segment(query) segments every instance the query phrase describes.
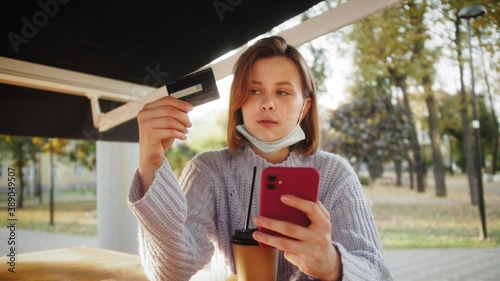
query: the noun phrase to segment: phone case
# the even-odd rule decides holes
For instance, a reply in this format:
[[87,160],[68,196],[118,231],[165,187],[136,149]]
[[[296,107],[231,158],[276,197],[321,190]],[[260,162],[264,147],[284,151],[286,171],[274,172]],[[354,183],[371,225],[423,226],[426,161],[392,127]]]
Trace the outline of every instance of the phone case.
[[[299,210],[289,206],[281,202],[280,197],[285,194],[293,195],[316,203],[319,185],[319,173],[316,169],[307,167],[268,167],[263,170],[261,175],[260,198],[260,215],[271,218],[291,222],[306,227],[310,224],[310,221],[305,213]],[[260,227],[258,231],[278,236],[287,237],[279,233]],[[264,247],[269,245],[260,245]]]

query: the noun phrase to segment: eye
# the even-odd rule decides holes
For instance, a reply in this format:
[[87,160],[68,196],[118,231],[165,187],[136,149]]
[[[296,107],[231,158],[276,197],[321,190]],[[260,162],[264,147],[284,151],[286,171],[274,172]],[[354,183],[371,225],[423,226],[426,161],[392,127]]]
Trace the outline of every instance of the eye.
[[251,89],[251,94],[258,94],[262,92],[258,89]]
[[282,90],[278,90],[277,93],[277,94],[281,96],[289,95],[291,94],[287,92]]

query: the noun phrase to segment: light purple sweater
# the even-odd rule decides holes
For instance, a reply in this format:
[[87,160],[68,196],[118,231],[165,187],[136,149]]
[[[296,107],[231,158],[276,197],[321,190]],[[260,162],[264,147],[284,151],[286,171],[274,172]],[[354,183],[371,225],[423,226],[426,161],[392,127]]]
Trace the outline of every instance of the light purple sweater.
[[[330,212],[331,216],[333,245],[340,251],[343,276],[342,280],[393,280],[385,263],[382,249],[372,215],[357,177],[350,165],[342,158],[337,155],[320,151],[311,156],[306,156],[292,152],[287,160],[279,164],[270,164],[247,147],[240,151],[231,152],[227,149],[209,151],[198,154],[187,164],[178,182],[166,159],[155,173],[154,181],[145,195],[140,198],[141,180],[138,171],[134,176],[129,195],[129,205],[139,222],[139,250],[145,272],[150,280],[187,280],[210,262],[215,250],[224,256],[225,266],[235,272],[233,255],[230,238],[236,229],[244,228],[251,187],[253,167],[257,166],[257,175],[267,166],[312,167],[318,169],[320,176],[320,186],[318,198]],[[279,253],[278,280],[312,280],[283,258],[283,252]],[[256,176],[252,212],[252,216],[258,215],[260,177]]]

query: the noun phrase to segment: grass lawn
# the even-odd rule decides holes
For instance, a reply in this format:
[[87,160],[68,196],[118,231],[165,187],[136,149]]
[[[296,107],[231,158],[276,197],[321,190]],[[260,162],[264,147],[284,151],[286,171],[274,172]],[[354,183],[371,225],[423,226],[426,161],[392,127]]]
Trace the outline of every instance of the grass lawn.
[[372,207],[382,243],[386,249],[395,248],[438,248],[465,247],[496,247],[500,246],[500,205],[488,206],[487,220],[488,239],[484,240],[480,239],[480,225],[478,208],[468,205],[458,205],[428,204],[424,205],[412,204],[397,204],[381,203]]
[[434,195],[434,189],[432,178],[427,178],[427,187],[425,193],[419,193],[406,187],[395,187],[392,181],[378,181],[364,189],[374,215],[382,244],[386,249],[403,248],[441,248],[464,247],[500,247],[500,182],[484,182],[486,221],[488,238],[484,240],[480,238],[480,231],[481,227],[478,207],[470,204],[470,194],[465,176],[459,175],[447,178],[447,197],[439,198]]
[[[40,205],[36,204],[37,199],[31,198],[27,200],[23,209],[16,209],[15,216],[17,220],[17,225],[18,229],[33,230],[77,235],[92,236],[97,236],[97,222],[96,201],[94,200],[59,202],[56,199],[54,215],[54,225],[50,225],[50,205],[46,203]],[[0,220],[6,222],[8,215],[6,207],[7,203],[2,200],[0,211]],[[43,201],[48,203],[48,200]]]

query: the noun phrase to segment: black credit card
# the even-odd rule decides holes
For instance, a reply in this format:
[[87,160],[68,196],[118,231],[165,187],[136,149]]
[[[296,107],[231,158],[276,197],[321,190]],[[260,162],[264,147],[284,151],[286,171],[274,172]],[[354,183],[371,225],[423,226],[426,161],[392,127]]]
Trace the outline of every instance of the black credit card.
[[220,98],[213,72],[211,67],[205,69],[201,70],[182,77],[168,83],[166,86],[169,96],[191,103],[194,107]]

